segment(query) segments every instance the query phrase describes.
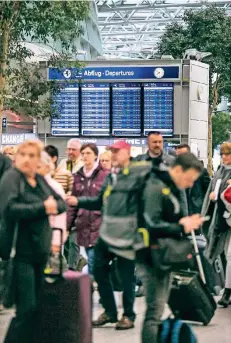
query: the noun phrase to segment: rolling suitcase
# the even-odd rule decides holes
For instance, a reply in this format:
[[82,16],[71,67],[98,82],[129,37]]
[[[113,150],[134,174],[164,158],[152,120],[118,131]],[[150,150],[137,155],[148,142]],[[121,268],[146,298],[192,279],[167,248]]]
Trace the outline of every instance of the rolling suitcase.
[[182,271],[173,273],[173,282],[170,294],[169,301],[169,306],[176,318],[196,322],[200,322],[206,325],[210,322],[214,315],[216,308],[216,303],[209,290],[206,284],[205,277],[197,244],[196,238],[194,232],[192,232],[192,236],[194,248],[195,249],[199,272],[189,271]]
[[62,343],[66,342],[71,343],[92,343],[92,326],[91,293],[91,285],[89,275],[80,273],[81,272],[68,271],[62,274],[62,257],[60,253],[60,274],[50,274],[46,275],[44,285],[38,306],[36,326],[34,338],[33,342],[38,343]]
[[[223,264],[220,256],[217,257],[213,263],[213,264],[210,263],[204,255],[204,253],[206,246],[207,242],[204,236],[200,235],[196,237],[197,243],[201,259],[201,262],[203,267],[205,278],[207,286],[212,294],[217,295],[219,295],[221,291],[225,286],[225,274]],[[194,270],[198,271],[198,267],[196,259],[195,260],[195,266]]]

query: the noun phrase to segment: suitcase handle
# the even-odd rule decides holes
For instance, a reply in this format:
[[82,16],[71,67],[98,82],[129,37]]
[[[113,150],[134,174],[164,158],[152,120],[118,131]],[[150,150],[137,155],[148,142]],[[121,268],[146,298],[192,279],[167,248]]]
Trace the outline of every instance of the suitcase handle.
[[193,229],[191,233],[194,248],[196,255],[196,260],[197,262],[200,275],[201,278],[204,284],[206,284],[206,281],[204,272],[202,264],[201,259],[199,252],[198,245],[196,239],[195,232]]
[[46,276],[53,277],[57,277],[57,276],[61,277],[63,274],[63,258],[62,253],[63,237],[63,230],[59,228],[52,228],[52,232],[58,231],[60,234],[60,244],[59,261],[59,274],[55,274],[51,272],[49,272],[49,269],[45,270],[45,272]]

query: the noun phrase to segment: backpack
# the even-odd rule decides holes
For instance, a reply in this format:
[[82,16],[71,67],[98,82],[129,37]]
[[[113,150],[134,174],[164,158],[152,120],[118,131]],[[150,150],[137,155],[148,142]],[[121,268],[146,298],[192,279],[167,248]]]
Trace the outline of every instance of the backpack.
[[160,326],[159,331],[159,342],[162,343],[197,343],[197,340],[195,335],[190,325],[181,321],[181,320],[172,319],[168,318],[168,319],[164,320]]

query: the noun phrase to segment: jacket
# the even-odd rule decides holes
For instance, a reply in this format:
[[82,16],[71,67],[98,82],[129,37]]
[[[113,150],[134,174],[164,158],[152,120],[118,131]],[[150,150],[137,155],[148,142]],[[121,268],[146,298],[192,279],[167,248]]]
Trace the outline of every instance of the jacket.
[[[62,229],[62,233],[63,235],[62,239],[63,243],[66,241],[67,235],[67,216],[66,212],[63,212],[62,214],[49,216],[49,223],[51,228],[57,228]],[[50,174],[47,174],[44,178],[50,187],[64,200],[65,198],[65,193],[63,188],[61,184],[60,184],[55,180],[54,180]],[[54,231],[52,235],[52,244],[58,246],[60,246],[60,241],[61,243],[60,237],[60,233],[56,231]]]
[[172,237],[180,237],[184,231],[183,226],[179,224],[179,220],[183,217],[183,210],[181,206],[181,193],[172,180],[168,172],[169,171],[161,171],[158,169],[154,169],[147,181],[142,195],[144,227],[148,229],[150,236],[151,243],[155,241],[157,238]]
[[[86,209],[81,209],[77,210],[73,207],[69,207],[67,217],[67,226],[70,231],[74,224],[78,232],[77,236],[78,244],[81,246],[87,247],[95,245],[95,243],[99,236],[99,230],[101,223],[102,219],[100,210],[90,211]],[[108,171],[104,170],[99,166],[98,166],[90,177],[86,177],[82,167],[77,173],[74,177],[74,182],[72,191],[72,195],[78,198],[82,196],[93,197],[97,196],[100,192],[101,188],[108,173]]]
[[18,234],[16,248],[16,259],[28,263],[46,263],[50,252],[52,231],[49,225],[49,219],[46,213],[44,202],[49,196],[53,196],[56,200],[58,205],[58,213],[63,213],[66,209],[65,203],[62,199],[47,183],[43,177],[36,175],[36,179],[39,192],[34,197],[34,188],[30,186],[24,174],[15,168],[12,168],[4,175],[0,183],[0,192],[1,196],[0,205],[0,216],[5,228],[13,233],[16,226],[18,227]]
[[11,160],[7,157],[1,153],[0,154],[0,181],[5,171],[11,168],[12,164]]
[[[215,174],[208,188],[206,195],[204,199],[201,215],[203,216],[210,215],[210,221],[204,223],[202,229],[203,233],[207,240],[207,245],[205,255],[210,262],[213,263],[217,256],[223,253],[228,233],[229,226],[226,221],[226,218],[224,218],[224,214],[226,210],[225,204],[222,200],[221,195],[228,185],[227,182],[231,177],[231,166],[222,166]],[[211,201],[209,198],[210,193],[214,191],[220,179],[221,181],[220,186],[218,192],[218,197],[217,201]]]
[[192,188],[186,190],[187,199],[188,203],[188,207],[189,215],[191,215],[201,213],[203,202],[208,188],[211,180],[207,170],[205,167],[197,181],[195,182]]
[[58,166],[58,169],[63,170],[61,169],[68,170],[73,174],[77,173],[80,169],[81,168],[83,167],[83,163],[80,157],[79,159],[77,159],[74,163],[73,161],[72,168],[70,171],[68,168],[68,159],[65,159],[61,160]]
[[[149,151],[148,150],[145,154],[139,155],[134,159],[137,161],[145,161],[152,162],[153,168],[156,169],[158,168],[161,171],[167,171],[167,168],[170,167],[173,162],[174,162],[175,158],[174,156],[168,155],[164,153],[159,156],[155,158],[153,158],[149,155]],[[185,190],[181,190],[180,193],[180,200],[181,206],[183,210],[184,214],[184,216],[187,216],[188,214],[188,204],[187,200],[186,191]]]
[[102,223],[100,229],[100,237],[108,246],[110,251],[125,258],[132,259],[136,257],[133,249],[136,232],[140,224],[139,221],[140,216],[139,214],[142,210],[140,205],[141,195],[147,178],[151,171],[151,167],[150,163],[144,162],[136,162],[130,164],[130,166],[120,171],[116,176],[116,180],[112,174],[109,174],[105,180],[104,184],[98,197],[92,198],[87,197],[79,198],[79,208],[85,208],[91,210],[96,209],[100,210],[103,206],[103,214]]

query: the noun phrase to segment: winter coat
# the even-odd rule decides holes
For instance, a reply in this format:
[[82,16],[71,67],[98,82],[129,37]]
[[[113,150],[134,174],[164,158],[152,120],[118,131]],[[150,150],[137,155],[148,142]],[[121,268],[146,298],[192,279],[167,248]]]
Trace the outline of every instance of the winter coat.
[[[215,174],[210,184],[205,197],[202,209],[201,215],[203,216],[210,215],[210,221],[204,223],[202,229],[203,233],[207,240],[207,247],[205,253],[205,255],[211,263],[215,260],[217,256],[223,253],[228,232],[229,227],[224,217],[224,213],[226,210],[225,205],[221,198],[221,195],[228,185],[227,182],[231,177],[231,166],[222,166]],[[217,201],[211,201],[209,198],[210,193],[214,191],[217,183],[220,178],[221,180],[221,184],[219,189]]]
[[1,179],[5,171],[11,168],[12,164],[11,160],[7,157],[1,153],[0,154],[0,179]]
[[1,196],[0,203],[0,210],[1,224],[12,233],[17,225],[18,227],[18,234],[16,248],[16,259],[22,262],[29,263],[46,263],[50,252],[52,233],[49,223],[49,219],[45,209],[44,202],[49,196],[53,196],[57,202],[58,208],[58,213],[63,213],[66,209],[65,201],[51,188],[43,177],[39,175],[36,175],[37,186],[33,187],[29,184],[24,174],[16,168],[13,168],[6,172],[0,182],[0,192]]
[[189,215],[191,215],[201,213],[201,211],[203,204],[204,199],[211,180],[209,176],[208,171],[204,168],[200,176],[196,181],[193,186],[192,188],[186,190],[186,192],[188,204]]
[[[102,219],[101,215],[101,211],[97,210],[91,211],[85,209],[81,209],[77,210],[73,207],[69,207],[67,215],[67,227],[69,231],[75,225],[77,232],[77,236],[78,244],[85,247],[94,246],[99,236],[99,230],[101,223]],[[74,182],[72,191],[72,195],[77,197],[96,197],[100,192],[105,179],[109,171],[103,170],[99,165],[90,177],[86,177],[82,167],[74,176]]]

